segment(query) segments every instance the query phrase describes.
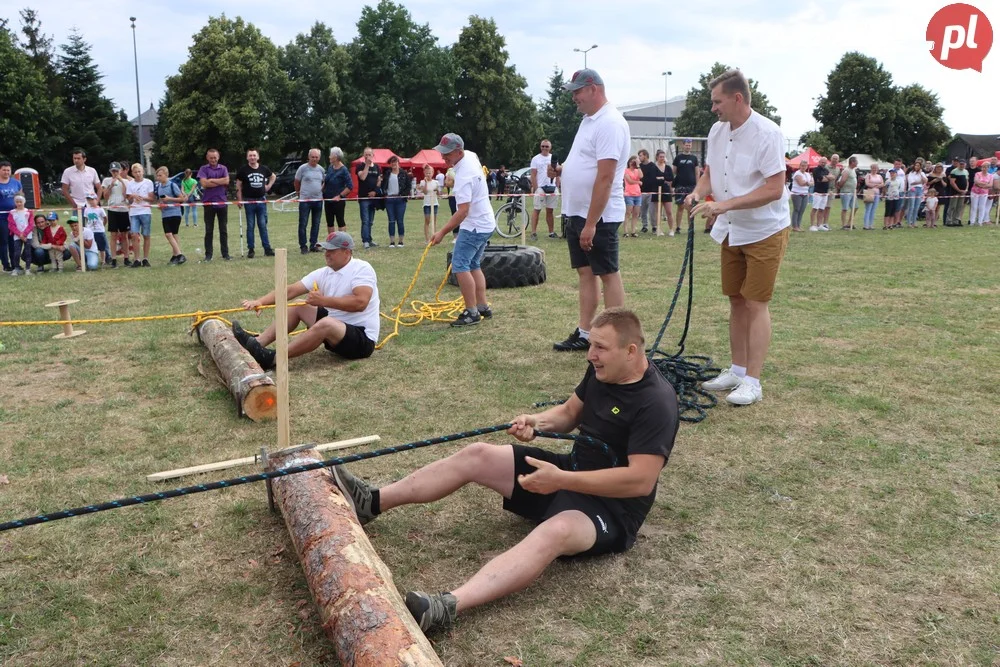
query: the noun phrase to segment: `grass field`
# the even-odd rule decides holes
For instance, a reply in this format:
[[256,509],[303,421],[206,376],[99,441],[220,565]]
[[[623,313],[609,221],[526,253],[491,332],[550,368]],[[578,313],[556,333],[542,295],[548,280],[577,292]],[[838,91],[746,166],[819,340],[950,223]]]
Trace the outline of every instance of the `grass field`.
[[[764,403],[741,410],[719,405],[700,425],[683,424],[653,509],[633,550],[621,556],[554,564],[530,590],[462,616],[453,633],[431,637],[446,665],[503,665],[504,656],[520,656],[526,665],[1000,665],[1000,412],[996,407],[1000,230],[963,228],[793,235],[773,301],[774,339],[764,375]],[[333,662],[283,523],[268,510],[263,486],[247,486],[0,534],[0,665],[315,665]],[[182,321],[84,326],[88,334],[69,342],[51,341],[55,327],[0,328],[0,521],[155,490],[143,477],[150,472],[251,454],[275,440],[275,427],[238,419],[230,395],[196,370],[204,352]],[[406,330],[367,362],[341,362],[319,352],[291,361],[292,440],[321,442],[376,433],[389,445],[504,422],[537,401],[567,396],[584,372],[584,355],[552,353],[551,343],[568,335],[576,319],[575,283],[562,241],[545,240],[549,281],[538,287],[491,292],[495,320],[460,332],[438,324]],[[264,258],[167,267],[168,247],[154,237],[154,268],[0,279],[0,321],[52,319],[47,301],[76,297],[75,317],[147,315],[231,307],[273,286],[273,262]],[[485,490],[468,488],[443,502],[397,510],[368,525],[369,536],[402,589],[447,590],[530,530]],[[665,313],[683,254],[682,237],[623,239],[621,264],[628,297],[653,337]],[[727,305],[718,290],[718,246],[697,233],[695,306],[687,349],[728,364]],[[416,206],[410,205],[408,247],[357,252],[378,271],[384,312],[396,303],[412,277],[422,249]],[[454,443],[356,464],[355,471],[382,484],[462,446]],[[289,248],[290,278],[322,265],[321,255],[298,255],[293,214],[271,215],[272,242]],[[434,248],[412,298],[430,298],[445,269],[445,247]],[[184,251],[194,261],[202,227],[181,229]],[[385,240],[385,215],[379,212],[375,239]],[[349,230],[357,233],[357,210],[350,209]],[[680,315],[666,337],[677,340]]]

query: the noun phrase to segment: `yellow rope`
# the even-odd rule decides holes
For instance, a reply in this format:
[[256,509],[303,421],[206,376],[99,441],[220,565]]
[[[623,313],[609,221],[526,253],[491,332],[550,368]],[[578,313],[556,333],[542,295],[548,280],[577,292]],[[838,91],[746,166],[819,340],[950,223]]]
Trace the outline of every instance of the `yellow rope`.
[[432,303],[416,300],[410,302],[411,312],[403,312],[402,308],[413,289],[416,283],[431,247],[428,243],[421,257],[414,275],[400,302],[387,314],[383,312],[379,314],[394,323],[393,331],[374,347],[379,350],[390,340],[399,335],[399,326],[410,327],[426,322],[450,322],[457,318],[464,308],[464,301],[461,297],[450,301],[441,301],[439,295],[447,281],[451,268],[449,264],[442,280],[435,293],[435,301]]
[[[178,319],[196,319],[195,325],[199,324],[206,319],[210,319],[222,314],[241,312],[246,312],[245,308],[230,308],[217,310],[175,314],[148,316],[93,319],[56,320],[0,322],[0,326],[32,326],[72,324],[76,325],[91,324],[106,324]],[[306,305],[305,302],[293,302],[288,304],[288,307]],[[259,310],[274,308],[274,304],[266,306],[261,306]],[[216,318],[225,321],[225,318]]]

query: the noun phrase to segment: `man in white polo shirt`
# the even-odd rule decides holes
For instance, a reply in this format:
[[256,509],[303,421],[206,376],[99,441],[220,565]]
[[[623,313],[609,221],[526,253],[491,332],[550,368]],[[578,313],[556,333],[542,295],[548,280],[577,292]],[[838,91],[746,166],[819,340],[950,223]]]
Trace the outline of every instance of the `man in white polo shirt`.
[[[338,231],[329,234],[326,240],[318,244],[325,250],[325,266],[310,273],[299,281],[287,286],[287,297],[289,301],[306,294],[305,305],[288,309],[288,332],[293,331],[302,322],[308,330],[290,340],[287,357],[292,358],[308,353],[322,345],[329,351],[345,359],[363,359],[371,356],[379,335],[380,302],[375,271],[368,262],[353,257],[354,240],[347,232]],[[232,327],[235,337],[265,371],[275,367],[276,352],[266,347],[275,340],[275,328],[273,324],[257,337],[253,337],[243,329],[238,321],[234,321]],[[245,309],[259,312],[260,307],[276,303],[274,291],[258,299],[242,301]]]
[[82,218],[82,210],[86,205],[87,195],[101,193],[101,182],[95,169],[86,165],[86,152],[81,148],[74,148],[72,154],[73,166],[66,168],[61,176],[61,190],[65,199],[70,206],[79,211],[79,214]]
[[[750,89],[747,80],[739,70],[729,70],[710,82],[712,110],[719,118],[710,131],[705,169],[694,191],[687,197],[686,205],[695,205],[692,214],[701,214],[714,223],[710,234],[721,246],[722,291],[730,300],[730,339],[732,366],[713,380],[703,383],[702,388],[712,391],[729,390],[727,401],[735,405],[749,405],[762,399],[760,379],[771,336],[771,325],[768,307],[778,270],[788,242],[790,221],[787,191],[784,186],[785,170],[785,140],[778,126],[751,109]],[[703,201],[710,193],[715,201]]]
[[549,177],[548,171],[552,158],[551,150],[552,146],[550,140],[544,138],[540,144],[540,152],[530,162],[531,186],[534,202],[531,220],[531,240],[537,240],[537,228],[541,211],[544,207],[546,214],[546,221],[550,238],[556,239],[557,235],[554,231],[554,211],[556,204],[556,180]]
[[618,229],[625,217],[623,181],[630,150],[630,133],[628,125],[622,115],[607,99],[602,78],[592,68],[576,71],[563,88],[571,93],[578,110],[584,115],[569,154],[563,164],[549,170],[550,177],[561,176],[562,200],[562,213],[566,218],[566,234],[572,268],[577,270],[579,282],[579,325],[567,339],[552,345],[555,351],[585,351],[589,349],[589,324],[596,315],[603,283],[605,308],[623,307],[625,294],[618,263]]
[[458,134],[448,133],[443,136],[435,149],[441,153],[448,166],[454,170],[454,184],[450,192],[456,202],[456,210],[450,218],[430,239],[431,246],[439,244],[446,234],[458,227],[452,259],[452,270],[459,284],[466,307],[450,326],[457,327],[477,324],[483,319],[491,319],[493,315],[487,301],[485,276],[480,267],[487,243],[496,226],[486,181],[478,156],[473,151],[465,151],[463,139]]

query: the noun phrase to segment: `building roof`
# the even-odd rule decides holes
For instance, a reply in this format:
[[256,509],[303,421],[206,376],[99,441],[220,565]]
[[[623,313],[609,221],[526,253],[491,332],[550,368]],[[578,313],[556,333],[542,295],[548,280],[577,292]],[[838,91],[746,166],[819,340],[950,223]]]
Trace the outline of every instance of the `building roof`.
[[140,118],[141,120],[141,124],[145,127],[155,127],[158,123],[158,115],[151,102],[149,109],[143,112],[140,117],[131,119],[130,122],[133,126],[137,126],[139,123]]
[[998,151],[1000,151],[1000,133],[994,133],[992,134],[982,135],[956,134],[955,137],[965,142],[972,150],[972,155],[991,157]]
[[[663,98],[657,100],[635,103],[618,106],[618,110],[624,115],[631,113],[648,110],[654,110],[662,115]],[[679,101],[686,101],[686,96],[674,96],[667,99],[668,105],[674,104]]]

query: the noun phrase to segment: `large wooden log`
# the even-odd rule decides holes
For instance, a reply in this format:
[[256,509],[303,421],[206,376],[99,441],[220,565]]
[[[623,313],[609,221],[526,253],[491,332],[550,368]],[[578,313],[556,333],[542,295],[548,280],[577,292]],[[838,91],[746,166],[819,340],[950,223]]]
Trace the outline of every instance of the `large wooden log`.
[[[275,502],[280,508],[302,565],[306,579],[320,613],[323,629],[334,645],[339,660],[345,667],[442,666],[434,650],[413,619],[393,583],[391,572],[378,556],[357,520],[352,508],[340,493],[329,470],[322,469],[272,480]],[[316,450],[307,449],[267,459],[271,469],[320,461]]]
[[239,415],[244,415],[256,422],[275,419],[277,414],[277,392],[274,380],[265,374],[262,368],[234,337],[231,330],[223,321],[210,319],[201,323],[197,329],[199,339],[209,352],[218,368],[218,377],[221,383],[225,385],[235,400]]

